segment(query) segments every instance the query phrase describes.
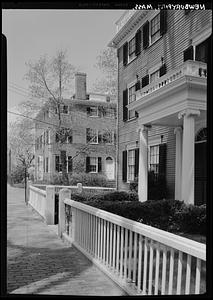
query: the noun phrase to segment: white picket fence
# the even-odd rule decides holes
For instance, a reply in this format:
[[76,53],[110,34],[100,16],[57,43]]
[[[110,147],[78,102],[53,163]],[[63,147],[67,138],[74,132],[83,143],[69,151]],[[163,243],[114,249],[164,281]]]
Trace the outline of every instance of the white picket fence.
[[38,188],[31,185],[29,187],[29,201],[28,203],[44,218],[45,218],[46,204],[46,191]]
[[72,243],[118,284],[130,295],[163,295],[186,294],[198,294],[206,292],[206,247],[205,245],[147,225],[142,224],[90,206],[68,199],[62,199],[58,200],[63,202],[59,218],[59,228],[62,228],[62,236],[68,241]]

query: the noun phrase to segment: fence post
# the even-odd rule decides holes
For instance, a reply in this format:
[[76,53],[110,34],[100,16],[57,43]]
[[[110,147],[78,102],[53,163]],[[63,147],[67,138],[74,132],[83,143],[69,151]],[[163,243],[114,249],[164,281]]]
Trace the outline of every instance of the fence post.
[[66,198],[70,199],[71,197],[71,191],[68,189],[64,188],[59,191],[59,211],[58,228],[58,233],[59,237],[62,237],[63,232],[65,232],[65,206],[64,201]]
[[27,179],[26,186],[26,202],[27,206],[30,200],[29,198],[30,196],[30,186],[32,183],[32,181]]
[[49,225],[54,225],[54,221],[55,207],[55,186],[54,186],[48,185],[50,186],[46,186],[46,196],[45,213],[45,220],[48,226]]
[[81,194],[83,190],[83,188],[82,183],[77,183],[77,190],[79,194]]

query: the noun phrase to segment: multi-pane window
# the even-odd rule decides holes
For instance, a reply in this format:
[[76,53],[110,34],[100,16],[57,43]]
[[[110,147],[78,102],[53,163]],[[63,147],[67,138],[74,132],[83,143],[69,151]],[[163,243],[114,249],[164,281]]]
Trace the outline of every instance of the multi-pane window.
[[[128,104],[129,104],[134,101],[136,100],[135,91],[135,85],[134,85],[128,89]],[[128,113],[128,118],[130,119],[135,117],[135,110],[129,110]]]
[[150,76],[150,83],[156,81],[159,77],[159,68],[157,71],[153,72]]
[[98,116],[98,107],[96,106],[91,106],[93,107],[89,107],[89,113],[88,111],[89,116],[96,117]]
[[97,173],[98,171],[98,158],[96,157],[90,157],[90,172],[93,172]]
[[61,113],[66,114],[68,114],[69,109],[68,111],[68,105],[62,105],[61,108]]
[[98,130],[89,128],[87,128],[86,131],[86,137],[87,143],[91,143],[96,144],[98,143]]
[[60,141],[62,143],[72,143],[72,129],[68,128],[64,128],[59,131],[61,132],[57,132],[55,138],[56,143]]
[[109,108],[105,108],[105,116],[110,118],[114,118],[115,115],[114,110],[115,109]]
[[129,41],[129,60],[131,60],[135,55],[135,37]]
[[61,159],[59,155],[56,155],[55,158],[55,171],[58,172],[62,172],[62,166]]
[[151,43],[154,43],[160,36],[160,14],[159,14],[151,20]]
[[103,133],[103,142],[109,144],[113,144],[114,140],[113,141],[114,134],[115,133],[111,131],[107,131]]
[[156,146],[150,146],[150,164],[149,162],[150,171],[155,171],[153,172],[157,175],[159,172],[159,145],[154,145]]
[[129,150],[128,153],[128,179],[129,181],[133,181],[135,177],[135,149],[131,150]]

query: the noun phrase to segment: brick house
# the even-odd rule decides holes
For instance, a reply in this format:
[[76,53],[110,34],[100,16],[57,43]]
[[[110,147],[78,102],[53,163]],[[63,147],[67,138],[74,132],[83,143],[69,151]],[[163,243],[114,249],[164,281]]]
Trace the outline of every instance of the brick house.
[[[116,136],[115,132],[116,124],[116,102],[111,100],[109,96],[95,93],[86,93],[86,73],[75,73],[75,94],[69,99],[63,99],[63,103],[61,106],[62,129],[59,133],[57,128],[58,120],[58,115],[56,111],[47,105],[44,105],[38,114],[35,119],[35,178],[38,180],[51,180],[54,174],[58,174],[62,173],[62,167],[60,151],[65,151],[67,173],[84,172],[97,173],[104,174],[112,183],[115,179],[115,140]],[[60,144],[59,134],[64,135],[64,140]]]
[[117,32],[108,46],[117,48],[118,66],[118,154],[117,161],[118,165],[117,184],[119,190],[129,190],[131,182],[138,176],[138,191],[140,201],[146,201],[148,197],[148,170],[153,171],[156,176],[160,174],[165,176],[168,190],[168,199],[184,200],[186,203],[201,204],[206,202],[206,150],[207,128],[206,116],[207,80],[207,41],[211,35],[212,21],[212,12],[207,10],[132,10],[124,13],[117,22]]

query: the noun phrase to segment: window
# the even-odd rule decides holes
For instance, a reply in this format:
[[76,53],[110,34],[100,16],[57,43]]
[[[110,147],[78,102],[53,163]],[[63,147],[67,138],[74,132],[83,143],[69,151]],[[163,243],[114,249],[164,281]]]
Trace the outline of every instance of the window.
[[61,109],[61,113],[66,114],[68,114],[69,109],[68,111],[68,105],[62,105]]
[[133,59],[135,56],[135,37],[133,38],[129,41],[129,61]]
[[133,181],[134,179],[134,175],[135,159],[135,150],[129,150],[128,153],[128,179],[129,181]]
[[103,142],[109,144],[113,144],[114,140],[114,132],[112,132],[108,131],[104,133],[103,136]]
[[70,128],[64,128],[59,131],[61,132],[57,132],[55,138],[56,144],[57,142],[64,143],[72,143],[72,129]]
[[115,114],[114,109],[110,108],[105,108],[105,116],[109,118],[114,118]]
[[55,171],[58,172],[62,172],[62,166],[61,159],[59,155],[56,155],[55,158]]
[[92,107],[88,107],[87,109],[87,112],[90,117],[98,117],[98,107],[96,106]]
[[98,144],[98,130],[94,129],[87,128],[86,131],[86,139],[87,143],[96,144]]
[[[135,89],[135,85],[134,85],[128,89],[128,104],[129,104],[134,101],[136,100]],[[135,117],[135,110],[128,110],[128,119],[136,118]]]
[[158,70],[154,72],[151,74],[150,75],[150,83],[156,81],[159,77],[159,68]]
[[90,157],[90,172],[94,172],[97,173],[98,167],[98,159],[95,157]]
[[150,146],[150,150],[149,163],[149,167],[150,171],[152,171],[157,175],[159,172],[159,145],[154,145],[156,146]]
[[102,168],[102,158],[100,157],[86,157],[86,172],[96,173],[101,172]]
[[151,43],[154,43],[160,36],[160,12],[157,16],[152,19],[150,23],[151,31]]
[[47,129],[46,134],[46,144],[50,143],[49,142],[49,131]]
[[[62,172],[62,168],[61,157],[58,155],[56,155],[55,158],[55,171],[58,172]],[[67,173],[71,173],[72,171],[72,156],[67,156],[66,161],[66,167]]]

